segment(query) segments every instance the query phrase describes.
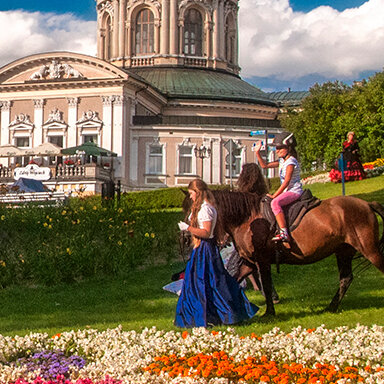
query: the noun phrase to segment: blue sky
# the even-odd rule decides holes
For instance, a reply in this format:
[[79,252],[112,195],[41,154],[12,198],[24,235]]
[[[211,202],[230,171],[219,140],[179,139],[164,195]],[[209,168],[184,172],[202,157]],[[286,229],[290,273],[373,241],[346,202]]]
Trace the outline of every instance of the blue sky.
[[[308,90],[314,83],[338,80],[348,83],[368,77],[376,72],[382,71],[384,61],[381,54],[384,50],[384,0],[239,0],[239,40],[241,74],[244,79],[266,91],[295,90]],[[96,21],[95,0],[78,0],[74,1],[52,0],[0,0],[0,66],[22,57],[35,53],[62,50],[80,52],[91,55],[96,55]]]
[[[42,1],[32,0],[0,0],[0,11],[9,10],[22,9],[28,11],[33,11],[63,13],[67,12],[72,13],[85,20],[92,20],[96,19],[95,0],[77,0],[73,1],[53,0],[46,0]],[[322,5],[329,5],[337,10],[342,11],[348,8],[357,7],[363,4],[365,0],[295,0],[289,2],[294,11],[308,12]],[[240,8],[241,6],[241,0],[240,1]]]

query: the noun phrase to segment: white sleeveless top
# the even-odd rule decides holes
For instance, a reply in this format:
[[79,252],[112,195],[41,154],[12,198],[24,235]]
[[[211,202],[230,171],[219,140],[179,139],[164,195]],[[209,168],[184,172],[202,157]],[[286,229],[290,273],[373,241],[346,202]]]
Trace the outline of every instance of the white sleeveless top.
[[[212,222],[211,233],[209,237],[209,238],[213,238],[214,236],[214,229],[216,225],[217,217],[217,213],[216,209],[212,205],[205,201],[204,201],[198,213],[197,218],[197,222],[198,226],[200,229],[204,229],[203,224],[203,222],[207,222],[208,221]],[[191,213],[189,216],[189,221],[191,218]]]
[[281,158],[279,161],[279,174],[281,183],[284,182],[288,165],[293,165],[294,167],[293,173],[289,184],[284,192],[287,191],[293,192],[299,194],[303,193],[302,185],[300,175],[300,166],[296,158],[291,156],[286,160]]

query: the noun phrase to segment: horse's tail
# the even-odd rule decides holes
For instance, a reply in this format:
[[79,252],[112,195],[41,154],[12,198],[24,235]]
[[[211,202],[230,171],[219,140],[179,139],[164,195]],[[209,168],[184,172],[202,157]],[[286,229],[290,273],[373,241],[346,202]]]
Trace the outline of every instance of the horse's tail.
[[[384,226],[384,207],[379,203],[375,201],[369,203],[370,208],[381,217]],[[380,253],[384,255],[384,229],[383,227],[383,231],[379,244]]]

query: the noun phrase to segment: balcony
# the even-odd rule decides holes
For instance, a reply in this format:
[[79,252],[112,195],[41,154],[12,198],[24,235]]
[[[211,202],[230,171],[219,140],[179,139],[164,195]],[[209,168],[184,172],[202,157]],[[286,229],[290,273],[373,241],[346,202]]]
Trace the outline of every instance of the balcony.
[[[112,168],[93,163],[88,164],[61,165],[55,166],[47,166],[51,172],[51,177],[48,183],[65,181],[72,182],[87,181],[104,182],[112,179]],[[15,182],[14,175],[15,167],[0,167],[0,184],[7,184]]]

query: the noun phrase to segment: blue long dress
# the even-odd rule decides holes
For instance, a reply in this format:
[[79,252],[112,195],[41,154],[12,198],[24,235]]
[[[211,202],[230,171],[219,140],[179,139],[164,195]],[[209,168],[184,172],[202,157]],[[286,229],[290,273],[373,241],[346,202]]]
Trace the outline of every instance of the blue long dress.
[[177,304],[175,320],[175,325],[181,327],[205,327],[223,324],[227,325],[238,323],[251,318],[255,315],[259,308],[255,305],[249,302],[238,282],[226,271],[215,238],[210,239],[201,239],[201,244],[193,250],[189,261],[186,268],[183,287]]

